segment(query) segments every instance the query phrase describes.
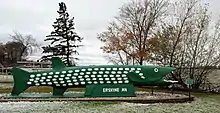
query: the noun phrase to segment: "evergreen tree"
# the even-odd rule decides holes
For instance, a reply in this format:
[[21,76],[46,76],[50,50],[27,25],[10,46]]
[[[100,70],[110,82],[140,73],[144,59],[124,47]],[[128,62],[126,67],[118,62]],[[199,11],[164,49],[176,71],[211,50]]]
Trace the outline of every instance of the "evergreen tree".
[[43,53],[51,53],[48,55],[42,56],[42,61],[46,61],[50,60],[52,56],[58,56],[69,66],[71,65],[71,61],[78,59],[71,56],[74,52],[74,54],[78,54],[78,53],[76,49],[82,45],[75,44],[78,42],[81,42],[83,38],[79,37],[75,31],[74,33],[74,21],[73,23],[74,17],[70,18],[68,13],[67,10],[66,6],[64,2],[60,2],[62,3],[59,3],[59,10],[56,12],[60,15],[59,16],[56,20],[53,25],[52,25],[54,29],[51,33],[51,34],[45,37],[48,37],[44,40],[47,41],[51,41],[50,45],[42,47],[43,49]]

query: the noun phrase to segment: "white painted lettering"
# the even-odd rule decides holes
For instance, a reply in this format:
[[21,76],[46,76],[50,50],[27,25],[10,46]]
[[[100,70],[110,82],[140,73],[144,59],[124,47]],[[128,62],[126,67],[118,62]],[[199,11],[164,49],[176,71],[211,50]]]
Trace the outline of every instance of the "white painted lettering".
[[123,92],[127,92],[127,88],[122,88],[121,92],[122,91]]
[[119,92],[119,88],[103,88],[103,92]]

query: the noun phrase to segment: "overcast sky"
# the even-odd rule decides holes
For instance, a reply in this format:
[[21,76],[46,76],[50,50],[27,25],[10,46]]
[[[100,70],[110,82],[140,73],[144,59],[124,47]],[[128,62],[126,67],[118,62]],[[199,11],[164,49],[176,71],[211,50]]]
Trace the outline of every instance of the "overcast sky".
[[[0,0],[0,16],[1,14],[0,21],[0,42],[6,42],[9,34],[14,30],[16,30],[23,34],[32,34],[36,40],[40,43],[45,44],[44,40],[46,35],[50,34],[52,30],[52,24],[57,16],[58,3],[62,1],[66,3],[68,11],[70,15],[75,17],[75,25],[77,33],[84,38],[83,45],[86,45],[79,50],[80,54],[79,58],[82,59],[77,63],[80,65],[106,64],[108,62],[103,58],[103,54],[101,50],[100,51],[101,42],[96,38],[98,33],[105,31],[109,23],[117,14],[119,10],[118,10],[122,5],[131,0]],[[210,8],[213,13],[213,17],[215,20],[218,16],[220,10],[219,3],[220,5],[220,0],[205,0],[210,2]],[[40,51],[30,56],[31,59],[37,59],[41,56]]]

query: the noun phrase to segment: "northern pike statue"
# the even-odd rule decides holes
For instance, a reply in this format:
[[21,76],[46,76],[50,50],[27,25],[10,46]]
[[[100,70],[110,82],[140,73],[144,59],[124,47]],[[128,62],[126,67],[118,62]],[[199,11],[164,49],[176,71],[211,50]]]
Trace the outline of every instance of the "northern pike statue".
[[150,86],[169,85],[178,81],[165,80],[164,77],[176,69],[171,67],[146,66],[135,65],[106,65],[88,66],[84,66],[66,67],[64,63],[60,59],[59,57],[52,57],[52,69],[43,71],[35,72],[29,72],[16,67],[12,68],[12,73],[14,81],[14,85],[13,89],[11,93],[12,95],[17,96],[23,92],[27,89],[32,86],[53,86],[53,96],[62,96],[67,89],[70,88],[82,86],[87,87],[84,96],[87,97],[131,97],[135,96],[134,85],[146,85]]

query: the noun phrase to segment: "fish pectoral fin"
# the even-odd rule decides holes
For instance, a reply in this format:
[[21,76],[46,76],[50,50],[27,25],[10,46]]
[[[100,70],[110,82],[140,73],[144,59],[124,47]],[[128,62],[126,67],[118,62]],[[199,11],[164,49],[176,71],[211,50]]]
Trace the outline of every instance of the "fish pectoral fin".
[[53,87],[53,95],[56,96],[63,96],[64,92],[68,89],[65,87]]
[[144,79],[143,79],[135,73],[133,72],[129,72],[127,75],[129,79],[133,82],[140,82],[146,80]]

